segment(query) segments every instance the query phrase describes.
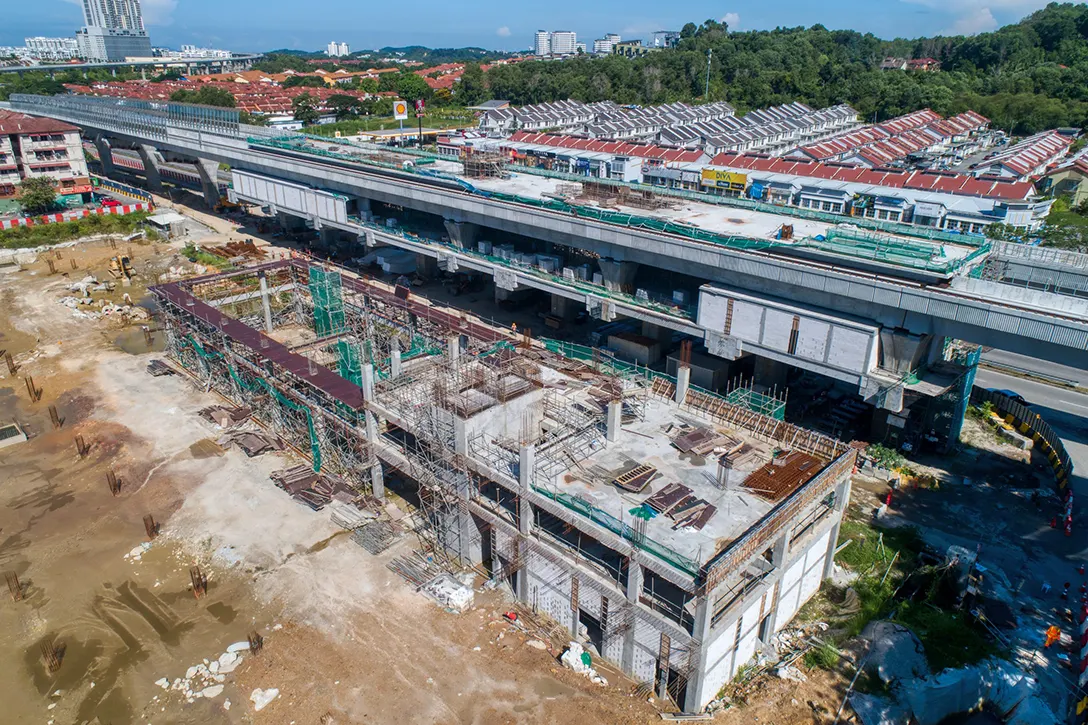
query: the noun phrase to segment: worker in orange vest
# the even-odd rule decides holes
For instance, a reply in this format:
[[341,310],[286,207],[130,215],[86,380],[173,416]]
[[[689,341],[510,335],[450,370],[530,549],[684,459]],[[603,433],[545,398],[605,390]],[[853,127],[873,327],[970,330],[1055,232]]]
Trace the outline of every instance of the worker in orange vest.
[[1044,648],[1048,648],[1060,639],[1061,633],[1060,629],[1055,625],[1051,625],[1046,631],[1046,639]]

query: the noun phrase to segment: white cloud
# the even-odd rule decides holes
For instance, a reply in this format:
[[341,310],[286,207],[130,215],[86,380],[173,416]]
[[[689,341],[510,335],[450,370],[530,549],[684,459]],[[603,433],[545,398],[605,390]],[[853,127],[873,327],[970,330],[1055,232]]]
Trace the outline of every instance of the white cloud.
[[508,26],[502,26],[496,30],[496,34],[500,37],[511,37],[511,32]]
[[141,0],[141,7],[145,25],[163,26],[170,25],[174,21],[173,14],[178,4],[178,0]]
[[989,7],[981,7],[970,11],[957,18],[947,32],[951,35],[972,35],[993,30],[999,27],[998,23]]
[[738,13],[730,12],[724,15],[719,22],[725,23],[729,28],[734,30],[738,28],[740,24],[740,17]]
[[[1012,23],[1029,14],[1046,6],[1049,0],[901,0],[905,3],[922,6],[950,16],[952,23],[939,32],[948,35],[970,35],[993,30],[1004,24]],[[1000,23],[995,16],[994,11],[1003,17]]]

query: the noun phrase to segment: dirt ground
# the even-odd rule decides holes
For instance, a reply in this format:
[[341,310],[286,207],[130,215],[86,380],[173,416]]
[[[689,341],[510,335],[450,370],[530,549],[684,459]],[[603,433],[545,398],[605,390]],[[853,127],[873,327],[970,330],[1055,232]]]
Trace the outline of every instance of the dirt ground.
[[[0,348],[11,353],[18,368],[14,377],[0,363],[0,422],[18,421],[31,440],[0,451],[0,570],[16,573],[26,595],[22,601],[0,600],[0,682],[4,682],[4,723],[196,723],[317,723],[328,713],[336,723],[645,723],[658,721],[655,707],[630,693],[632,683],[605,667],[611,686],[603,689],[557,665],[558,641],[547,652],[524,645],[528,637],[501,619],[509,604],[489,593],[464,615],[444,613],[386,568],[386,562],[415,543],[408,538],[378,558],[363,551],[320,514],[300,506],[269,482],[268,472],[297,462],[280,455],[249,459],[234,449],[219,455],[195,444],[218,434],[196,411],[220,400],[197,389],[182,375],[155,379],[144,371],[150,354],[139,328],[118,328],[111,321],[82,319],[56,301],[68,293],[66,278],[49,274],[43,259],[21,271],[0,273]],[[188,697],[155,681],[181,679],[190,667],[215,658],[255,630],[266,638],[263,650],[224,678],[225,692],[212,699]],[[139,301],[149,280],[183,261],[165,244],[132,247],[140,276],[132,287],[104,295],[117,302],[123,290]],[[73,279],[92,271],[104,280],[106,262],[117,250],[98,244],[64,250],[80,266]],[[210,581],[206,597],[193,597],[188,568],[199,564]],[[279,696],[258,713],[249,700],[254,688],[278,688]],[[40,651],[43,642],[59,647],[61,669],[49,674]],[[162,531],[147,549],[143,517],[150,513]],[[106,480],[110,470],[122,481],[120,495],[112,496]],[[31,403],[25,381],[31,375],[42,399]],[[81,459],[73,442],[79,434],[91,448]],[[56,431],[51,424],[48,407],[55,406],[63,424]]]

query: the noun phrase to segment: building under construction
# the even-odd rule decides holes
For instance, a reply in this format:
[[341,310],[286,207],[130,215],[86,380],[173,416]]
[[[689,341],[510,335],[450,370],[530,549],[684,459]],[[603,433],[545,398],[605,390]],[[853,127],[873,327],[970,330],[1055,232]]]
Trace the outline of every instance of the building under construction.
[[676,378],[619,363],[598,352],[560,343],[522,339],[469,315],[430,305],[426,299],[323,263],[292,259],[156,287],[171,357],[208,388],[251,409],[255,418],[312,461],[312,466],[380,499],[391,486],[418,504],[427,545],[452,568],[475,567],[533,609],[589,641],[603,657],[688,711],[700,710],[790,620],[829,572],[856,451],[835,440],[806,429],[689,385],[690,368],[681,363]]

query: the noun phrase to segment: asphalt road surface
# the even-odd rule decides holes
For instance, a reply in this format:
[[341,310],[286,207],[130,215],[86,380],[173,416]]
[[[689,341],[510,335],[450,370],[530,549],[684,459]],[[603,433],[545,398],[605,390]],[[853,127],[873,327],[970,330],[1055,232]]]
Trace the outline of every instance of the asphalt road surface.
[[998,365],[1005,365],[1062,380],[1073,381],[1082,386],[1088,387],[1088,371],[1081,369],[1057,364],[995,349],[984,353],[982,357],[983,363],[989,362]]
[[[1075,391],[1001,373],[991,369],[980,367],[977,372],[975,384],[981,387],[1012,390],[1024,397],[1034,411],[1044,419],[1062,439],[1070,456],[1074,469],[1071,485],[1078,499],[1082,502],[1088,494],[1088,392]],[[1065,368],[1086,377],[1084,371],[1076,371],[1070,368]],[[1030,361],[1037,364],[1042,361]]]

